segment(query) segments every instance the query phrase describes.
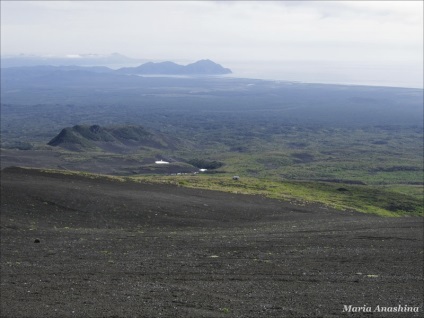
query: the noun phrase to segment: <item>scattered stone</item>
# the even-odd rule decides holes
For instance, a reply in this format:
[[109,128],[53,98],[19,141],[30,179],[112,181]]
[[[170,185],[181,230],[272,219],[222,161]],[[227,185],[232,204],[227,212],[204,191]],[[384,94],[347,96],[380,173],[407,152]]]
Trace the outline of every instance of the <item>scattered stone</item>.
[[40,243],[40,240],[39,239],[35,239],[34,242],[35,243]]

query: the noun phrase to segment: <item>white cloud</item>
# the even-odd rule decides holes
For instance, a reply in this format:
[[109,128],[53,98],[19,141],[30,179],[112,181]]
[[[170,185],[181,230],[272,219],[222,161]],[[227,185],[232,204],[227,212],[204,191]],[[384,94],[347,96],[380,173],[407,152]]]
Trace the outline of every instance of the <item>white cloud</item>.
[[2,54],[34,53],[39,54],[73,54],[118,52],[134,57],[162,60],[167,59],[191,61],[202,58],[209,58],[221,61],[281,61],[294,60],[317,61],[407,62],[421,66],[423,51],[423,1],[222,1],[1,1],[1,28]]

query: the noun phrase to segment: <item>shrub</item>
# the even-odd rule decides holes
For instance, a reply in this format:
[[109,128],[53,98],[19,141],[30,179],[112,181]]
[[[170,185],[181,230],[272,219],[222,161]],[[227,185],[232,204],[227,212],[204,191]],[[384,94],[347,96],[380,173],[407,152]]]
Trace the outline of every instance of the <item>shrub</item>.
[[210,170],[219,168],[223,166],[224,164],[224,163],[217,161],[210,161],[202,159],[192,159],[186,162],[200,169],[210,169]]

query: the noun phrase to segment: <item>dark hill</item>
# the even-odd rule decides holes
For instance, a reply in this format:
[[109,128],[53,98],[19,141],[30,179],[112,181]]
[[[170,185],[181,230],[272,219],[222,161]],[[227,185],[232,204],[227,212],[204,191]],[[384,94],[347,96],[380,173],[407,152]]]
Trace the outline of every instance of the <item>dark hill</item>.
[[145,147],[158,148],[172,148],[173,143],[162,136],[148,132],[142,126],[128,126],[102,127],[98,125],[78,125],[65,128],[47,144],[51,146],[60,147],[73,151],[96,150],[103,150],[111,152],[127,152],[135,148]]
[[48,145],[53,146],[59,146],[71,150],[80,150],[90,148],[94,148],[96,147],[86,139],[80,135],[78,133],[74,128],[76,127],[70,128],[68,127],[63,129],[60,133],[49,142]]
[[217,74],[229,74],[233,72],[230,69],[222,67],[222,66],[212,61],[207,59],[208,60],[201,60],[191,64],[186,65],[183,69],[183,73],[186,74],[196,74],[200,75]]
[[222,67],[222,66],[210,60],[201,60],[194,63],[185,66],[177,64],[173,62],[163,62],[157,63],[149,62],[141,65],[137,67],[127,68],[122,68],[116,71],[116,72],[124,74],[150,74],[155,75],[159,74],[164,75],[214,75],[229,74],[233,72],[230,69]]

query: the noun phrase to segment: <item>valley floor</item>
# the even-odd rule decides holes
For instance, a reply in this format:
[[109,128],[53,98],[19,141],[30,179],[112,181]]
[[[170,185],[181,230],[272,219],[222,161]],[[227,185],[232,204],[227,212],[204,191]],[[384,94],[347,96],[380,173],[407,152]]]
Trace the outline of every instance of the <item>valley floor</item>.
[[[261,197],[185,188],[162,184],[139,183],[103,177],[96,178],[9,167],[1,171],[1,317],[338,317],[342,316],[367,317],[421,317],[423,309],[423,222],[421,217],[384,218],[373,215],[333,210],[320,205],[297,205]],[[395,308],[399,306],[420,310],[402,314],[373,311],[377,306]],[[350,305],[354,307],[372,307],[373,313],[343,312]]]

